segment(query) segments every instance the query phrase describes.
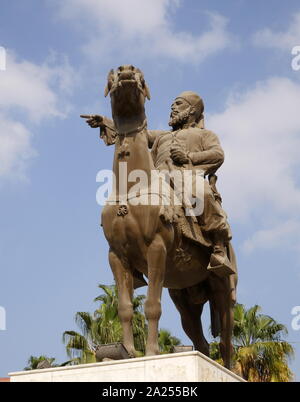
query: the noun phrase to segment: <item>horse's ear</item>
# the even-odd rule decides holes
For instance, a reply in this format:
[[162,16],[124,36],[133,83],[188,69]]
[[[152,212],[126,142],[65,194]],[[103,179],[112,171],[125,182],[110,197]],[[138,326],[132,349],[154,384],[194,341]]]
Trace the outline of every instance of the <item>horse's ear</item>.
[[114,71],[115,70],[111,69],[108,75],[107,79],[108,83],[107,81],[107,86],[106,86],[105,90],[104,94],[106,98],[109,93],[111,89],[114,79]]
[[144,83],[144,94],[147,98],[149,100],[151,99],[150,92],[150,91],[146,83]]
[[145,81],[143,72],[138,68],[135,69],[136,73],[140,74],[141,81],[143,88],[144,96],[148,98],[146,99],[150,100],[151,96],[150,98],[150,91]]

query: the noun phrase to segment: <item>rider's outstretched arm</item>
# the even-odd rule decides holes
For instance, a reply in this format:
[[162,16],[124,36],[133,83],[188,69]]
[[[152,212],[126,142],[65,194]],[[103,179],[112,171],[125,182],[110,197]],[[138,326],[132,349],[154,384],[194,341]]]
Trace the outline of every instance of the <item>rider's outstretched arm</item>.
[[102,125],[101,123],[100,130],[100,138],[104,141],[106,145],[112,145],[115,143],[116,139],[116,131],[115,126],[113,120],[110,119],[104,116],[103,115]]
[[83,114],[79,117],[86,119],[86,123],[92,128],[100,128],[100,138],[104,141],[106,145],[111,145],[115,143],[116,137],[116,131],[115,126],[113,120],[110,119],[104,116],[98,115],[91,115]]

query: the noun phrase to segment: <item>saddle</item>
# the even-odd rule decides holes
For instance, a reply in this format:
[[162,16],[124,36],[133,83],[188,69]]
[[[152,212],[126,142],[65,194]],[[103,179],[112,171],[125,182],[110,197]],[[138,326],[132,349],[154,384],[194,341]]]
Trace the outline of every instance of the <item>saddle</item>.
[[160,192],[160,196],[162,200],[167,201],[161,207],[160,216],[165,222],[172,223],[175,225],[177,232],[179,238],[184,237],[195,242],[196,243],[205,247],[212,247],[213,245],[211,240],[205,234],[201,229],[201,219],[198,220],[195,216],[188,216],[185,212],[185,206],[180,204],[180,202],[176,202],[177,198],[175,193],[172,187],[171,188],[166,182],[162,187],[162,191]]
[[205,236],[200,227],[199,223],[194,221],[191,216],[186,216],[185,212],[182,206],[175,222],[176,227],[179,234],[184,237],[195,242],[196,243],[206,247],[212,247],[212,243],[210,239],[206,236]]
[[[197,220],[197,222],[189,216],[186,216],[184,212],[184,208],[182,207],[179,212],[177,222],[177,227],[182,235],[183,236],[197,243],[206,247],[212,247],[213,245],[211,239],[210,240],[201,229],[201,225]],[[210,174],[208,178],[209,183],[215,198],[217,202],[222,203],[222,198],[216,187],[217,177],[215,174]]]
[[[185,207],[182,202],[180,202],[173,188],[166,182],[162,180],[159,184],[153,186],[151,189],[147,187],[133,194],[127,196],[127,201],[136,205],[140,204],[145,205],[150,202],[150,198],[155,200],[155,204],[160,206],[160,210],[159,214],[161,219],[165,222],[174,224],[179,238],[184,237],[198,244],[209,248],[213,246],[212,242],[201,229],[201,216],[199,220],[194,216],[188,216],[185,212]],[[107,204],[119,204],[121,209],[124,205],[111,194]],[[210,183],[217,201],[221,200],[221,198],[215,187],[215,181],[210,179]],[[153,187],[157,189],[157,191],[153,191]],[[126,214],[128,213],[128,209],[126,209]]]

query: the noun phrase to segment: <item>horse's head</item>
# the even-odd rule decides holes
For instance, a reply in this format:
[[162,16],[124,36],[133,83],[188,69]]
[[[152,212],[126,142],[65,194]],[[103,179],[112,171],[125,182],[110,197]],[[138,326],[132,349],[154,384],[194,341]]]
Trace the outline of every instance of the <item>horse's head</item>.
[[144,104],[146,98],[150,99],[150,93],[145,81],[144,76],[141,70],[131,65],[125,65],[119,67],[115,72],[113,69],[109,72],[108,81],[105,91],[105,97],[110,93],[111,98],[112,112],[114,117],[125,118],[129,118],[137,114],[144,112]]

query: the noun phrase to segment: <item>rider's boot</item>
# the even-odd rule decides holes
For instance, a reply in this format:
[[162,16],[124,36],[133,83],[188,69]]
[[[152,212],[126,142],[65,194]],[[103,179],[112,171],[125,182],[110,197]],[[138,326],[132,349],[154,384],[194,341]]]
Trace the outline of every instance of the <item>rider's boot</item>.
[[231,263],[228,258],[227,253],[226,247],[224,243],[224,241],[220,236],[216,235],[215,238],[213,251],[210,258],[210,262],[208,268],[209,272],[212,272],[222,277],[231,275],[236,273],[235,272]]

